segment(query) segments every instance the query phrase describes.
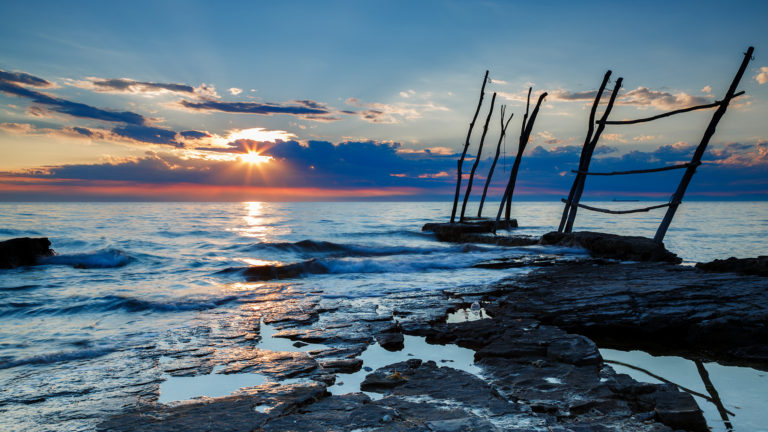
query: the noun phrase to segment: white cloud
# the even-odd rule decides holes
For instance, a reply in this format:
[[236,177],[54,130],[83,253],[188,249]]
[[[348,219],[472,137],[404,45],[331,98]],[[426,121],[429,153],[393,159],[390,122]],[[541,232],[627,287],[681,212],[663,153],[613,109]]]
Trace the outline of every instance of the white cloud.
[[237,95],[241,93],[242,93],[243,90],[239,88],[232,87],[227,90],[233,95]]
[[762,67],[761,67],[758,73],[754,77],[757,82],[762,85],[768,82],[768,67],[764,66]]

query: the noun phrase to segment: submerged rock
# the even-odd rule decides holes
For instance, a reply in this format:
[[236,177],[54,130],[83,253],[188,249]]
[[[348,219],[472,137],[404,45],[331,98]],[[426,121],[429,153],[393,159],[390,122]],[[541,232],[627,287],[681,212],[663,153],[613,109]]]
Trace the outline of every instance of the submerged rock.
[[0,267],[5,269],[23,266],[36,265],[39,257],[45,257],[53,255],[54,251],[50,247],[51,244],[48,238],[31,238],[25,237],[23,238],[16,238],[0,242]]
[[544,245],[575,246],[587,249],[593,257],[635,261],[656,261],[676,263],[683,262],[680,258],[665,248],[663,244],[656,242],[652,239],[638,236],[625,236],[604,233],[583,231],[568,233],[550,232],[541,237],[540,243]]
[[515,219],[508,221],[500,221],[498,227],[495,220],[468,218],[464,222],[452,223],[427,223],[422,227],[422,231],[434,232],[439,241],[462,242],[466,241],[463,237],[468,234],[479,233],[489,233],[494,232],[498,229],[505,229],[516,228],[518,225]]
[[697,263],[695,267],[708,272],[731,272],[751,275],[768,276],[768,256],[760,256],[756,258],[750,258],[738,259],[733,257],[723,260],[717,259],[713,261],[705,263]]

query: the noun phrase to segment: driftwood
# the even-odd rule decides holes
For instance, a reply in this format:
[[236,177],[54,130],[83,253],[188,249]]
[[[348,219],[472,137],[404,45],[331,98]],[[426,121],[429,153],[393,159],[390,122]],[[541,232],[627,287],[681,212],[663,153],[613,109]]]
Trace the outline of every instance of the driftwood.
[[478,105],[472,120],[470,124],[462,154],[460,158],[457,162],[457,182],[451,216],[450,222],[454,224],[459,197],[462,178],[462,166],[470,143],[470,139],[473,128],[481,107],[484,96],[484,91],[488,78],[489,71],[486,71],[481,89]]
[[527,145],[541,105],[547,93],[543,92],[539,97],[535,107],[531,114],[530,119],[528,119],[528,110],[530,102],[530,95],[533,88],[529,88],[526,110],[526,114],[524,115],[520,139],[518,145],[518,150],[502,200],[497,213],[496,221],[496,225],[499,226],[502,212],[506,206],[505,220],[509,221],[511,216],[511,201],[514,191],[517,176],[523,153]]
[[731,84],[725,96],[715,112],[691,160],[692,165],[687,168],[676,191],[670,201],[670,205],[665,216],[657,230],[654,238],[657,242],[661,243],[680,203],[681,203],[686,190],[706,149],[711,138],[715,132],[718,123],[726,111],[730,101],[733,97],[750,60],[754,51],[754,47],[749,47],[746,53],[738,71]]
[[[612,73],[609,69],[605,75],[597,93],[590,112],[587,134],[581,151],[579,170],[582,171],[589,171],[581,165],[584,160],[586,151],[586,149],[591,141],[594,130],[596,111],[599,104],[608,81]],[[558,232],[563,232],[570,212],[570,208],[576,189],[577,183],[575,180],[570,190],[563,212],[558,230]]]
[[478,211],[477,217],[482,219],[482,212],[487,193],[500,153],[502,142],[505,137],[507,129],[514,113],[510,114],[509,118],[505,121],[505,115],[506,105],[502,105],[500,111],[500,122],[501,130],[494,159],[489,171],[485,184]]
[[475,173],[480,161],[485,138],[487,133],[490,120],[492,116],[496,97],[496,92],[493,92],[492,99],[489,111],[484,126],[481,138],[473,166],[472,166],[462,206],[460,217],[460,222],[464,222],[465,211],[471,191]]

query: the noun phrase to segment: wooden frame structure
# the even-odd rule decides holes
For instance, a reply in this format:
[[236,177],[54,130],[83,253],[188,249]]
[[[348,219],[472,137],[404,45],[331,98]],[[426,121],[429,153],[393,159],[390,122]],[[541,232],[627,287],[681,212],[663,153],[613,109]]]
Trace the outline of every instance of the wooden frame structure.
[[[598,91],[590,113],[588,131],[582,150],[578,170],[573,171],[576,175],[567,199],[562,199],[565,205],[558,231],[568,233],[572,231],[577,210],[581,208],[592,211],[614,214],[623,214],[641,212],[667,207],[667,211],[655,234],[654,239],[657,243],[661,243],[683,198],[688,186],[715,131],[718,123],[726,111],[731,100],[744,94],[744,92],[735,92],[751,59],[755,48],[749,47],[744,54],[744,58],[728,90],[722,100],[709,104],[690,107],[669,112],[646,118],[622,121],[609,121],[608,117],[613,107],[619,90],[622,84],[622,78],[617,79],[601,119],[596,121],[595,116],[612,71],[607,72]],[[642,170],[607,172],[590,172],[589,167],[595,147],[606,125],[627,125],[647,122],[677,114],[717,107],[690,162],[682,164]],[[637,209],[619,211],[587,206],[580,203],[587,176],[592,175],[606,176],[640,174],[671,170],[686,169],[676,190],[668,203]],[[597,130],[593,129],[597,124]]]

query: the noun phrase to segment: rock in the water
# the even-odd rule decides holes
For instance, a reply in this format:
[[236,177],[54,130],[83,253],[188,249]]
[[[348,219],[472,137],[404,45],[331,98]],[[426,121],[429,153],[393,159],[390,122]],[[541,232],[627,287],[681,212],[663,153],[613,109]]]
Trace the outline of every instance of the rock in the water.
[[0,242],[0,268],[12,268],[21,266],[36,265],[38,257],[45,257],[53,255],[54,251],[49,248],[51,244],[48,238],[25,238],[16,238]]
[[705,263],[697,263],[696,267],[702,270],[710,272],[730,272],[754,275],[763,276],[768,276],[768,256],[760,256],[756,258],[750,258],[738,259],[733,257],[723,260],[717,259],[713,261]]
[[678,263],[683,261],[673,253],[669,251],[660,243],[656,243],[653,239],[636,236],[624,236],[612,234],[585,231],[568,233],[551,232],[542,236],[540,242],[545,245],[575,246],[585,248],[595,257],[637,261],[656,261]]
[[464,235],[475,233],[489,233],[494,232],[498,229],[508,229],[517,227],[517,221],[513,219],[509,221],[500,221],[498,227],[495,220],[485,219],[471,219],[467,219],[463,222],[453,223],[427,223],[422,227],[422,231],[434,232],[439,241],[461,242],[468,241],[464,239]]
[[380,346],[385,349],[389,351],[398,351],[404,349],[404,337],[402,333],[396,332],[384,332],[376,335],[376,339]]

